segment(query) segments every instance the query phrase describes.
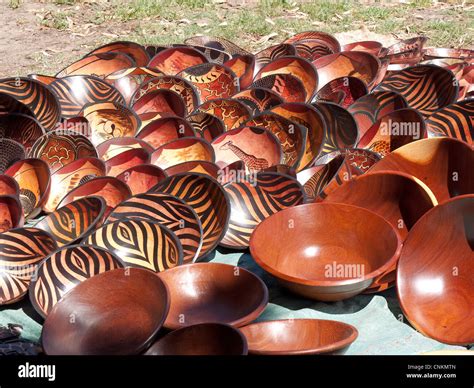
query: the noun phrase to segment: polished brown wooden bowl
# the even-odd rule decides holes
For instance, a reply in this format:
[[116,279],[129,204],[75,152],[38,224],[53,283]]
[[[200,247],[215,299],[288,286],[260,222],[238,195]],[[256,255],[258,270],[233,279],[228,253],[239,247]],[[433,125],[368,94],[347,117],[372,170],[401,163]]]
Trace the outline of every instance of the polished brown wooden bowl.
[[145,355],[152,356],[162,355],[183,356],[230,356],[247,355],[247,343],[245,338],[239,330],[229,325],[220,323],[202,323],[189,326],[173,331],[157,341],[146,351]]
[[338,78],[350,76],[360,79],[366,84],[369,89],[373,86],[380,67],[380,61],[374,56],[366,52],[356,51],[347,51],[324,56],[312,62],[317,71],[319,79],[318,91],[331,81]]
[[[281,211],[269,217],[257,226],[250,239],[250,251],[252,256],[261,267],[278,279],[281,284],[293,292],[308,298],[324,301],[335,301],[347,299],[360,293],[369,287],[377,277],[393,266],[400,254],[401,246],[401,238],[390,223],[370,210],[350,205],[331,203],[315,203],[296,206]],[[377,239],[372,238],[377,234]]]
[[171,141],[184,137],[192,137],[196,135],[191,124],[184,118],[176,116],[170,116],[168,117],[163,117],[153,121],[148,124],[140,130],[136,137],[147,142],[149,144],[155,149]]
[[202,323],[222,323],[237,327],[243,326],[255,320],[263,311],[268,303],[268,289],[261,279],[248,270],[242,268],[220,263],[195,263],[174,268],[157,275],[167,285],[170,297],[170,309],[164,325],[167,329],[174,329]]
[[421,36],[402,40],[388,47],[388,50],[386,55],[390,60],[390,64],[405,64],[414,65],[419,62],[423,58],[424,52],[423,48],[428,38]]
[[176,75],[183,70],[192,66],[207,63],[208,61],[205,55],[199,51],[191,47],[173,47],[164,50],[155,55],[150,61],[148,65],[149,68],[157,69],[167,75]]
[[204,54],[208,61],[212,63],[222,64],[227,61],[231,59],[231,55],[225,51],[214,48],[201,45],[173,44],[173,47],[191,47],[199,51]]
[[189,45],[199,45],[216,49],[226,52],[233,56],[246,55],[250,54],[249,52],[238,46],[234,43],[226,39],[221,37],[204,36],[196,36],[186,39],[184,42]]
[[132,108],[138,115],[142,123],[141,128],[145,127],[148,123],[161,117],[170,116],[174,116],[185,117],[186,113],[186,106],[184,101],[179,94],[171,90],[163,89],[159,89],[148,92],[134,102]]
[[429,47],[423,50],[425,59],[447,58],[466,59],[474,59],[474,50],[468,49],[441,48]]
[[57,128],[59,130],[76,132],[88,136],[90,135],[90,126],[88,121],[85,117],[81,116],[74,116],[76,117],[67,118],[62,120],[61,123],[58,123]]
[[[217,171],[217,178],[218,182],[223,186],[229,183],[234,182],[239,177],[245,177],[246,174],[245,169],[245,164],[240,160],[229,164],[225,166]],[[275,169],[279,166],[273,166],[268,169],[276,168]]]
[[[0,290],[0,305],[13,303],[19,300],[25,296],[28,290],[29,283],[34,275],[39,263],[52,252],[56,250],[57,246],[54,238],[49,234],[39,229],[38,228],[18,228],[10,230],[0,234],[0,277],[1,281]],[[24,268],[20,272],[18,268]]]
[[214,139],[221,135],[226,131],[226,127],[221,119],[209,113],[201,112],[199,111],[191,115],[187,116],[186,120],[190,123],[197,135],[205,139],[210,142]]
[[217,99],[211,100],[205,102],[198,107],[198,111],[210,114],[219,118],[224,124],[226,131],[240,127],[245,121],[251,118],[251,112],[244,103],[236,99],[224,98]]
[[26,154],[25,149],[21,144],[16,141],[9,139],[4,138],[0,138],[0,173],[4,173],[10,166],[16,162],[25,158]]
[[118,179],[127,184],[131,191],[132,195],[135,195],[147,192],[151,188],[167,177],[167,173],[157,166],[149,164],[139,164],[128,169],[117,175],[117,179]]
[[156,221],[140,219],[129,218],[124,220],[120,220],[110,223],[108,222],[100,228],[90,233],[83,241],[85,244],[98,246],[116,254],[119,259],[125,266],[129,267],[146,269],[157,273],[183,264],[183,253],[181,243],[173,232],[165,226]]
[[70,131],[57,130],[51,131],[40,137],[33,145],[30,150],[29,157],[41,159],[47,163],[52,173],[53,173],[72,162],[82,158],[93,157],[97,157],[97,151],[89,139],[85,135]]
[[134,42],[126,41],[116,41],[104,45],[97,48],[90,52],[87,56],[100,53],[110,53],[108,52],[125,54],[132,58],[136,64],[136,66],[146,66],[150,59],[146,51],[143,46]]
[[112,138],[100,144],[96,147],[99,158],[106,161],[118,155],[131,149],[140,148],[144,149],[150,153],[153,152],[153,147],[145,141],[137,138],[131,137],[118,137],[116,138]]
[[59,204],[58,207],[64,206],[80,198],[87,197],[93,195],[101,196],[105,200],[107,207],[105,217],[120,203],[131,196],[131,192],[128,186],[117,178],[104,176],[105,177],[99,177],[88,180],[73,189],[67,194],[63,198]]
[[0,92],[0,114],[3,115],[14,113],[19,113],[27,115],[31,117],[35,118],[35,115],[29,107],[25,104],[14,97],[8,93]]
[[48,198],[51,188],[51,174],[47,163],[40,159],[32,158],[27,158],[19,161],[10,166],[5,172],[5,174],[15,179],[19,187],[19,197],[23,210],[24,215],[27,219],[35,217],[40,212],[42,207]]
[[265,321],[251,324],[240,329],[247,340],[250,355],[299,355],[322,354],[343,354],[347,349],[358,337],[358,330],[353,326],[339,321],[315,319],[288,319],[284,320]]
[[368,171],[370,167],[371,167],[381,159],[381,156],[377,153],[366,149],[354,148],[350,148],[342,151],[341,154],[345,155],[347,162],[352,166],[356,168],[361,174],[354,174],[356,175],[360,175]]
[[306,101],[311,101],[317,91],[320,87],[319,75],[312,63],[300,57],[292,56],[288,56],[274,60],[261,68],[254,78],[255,81],[267,76],[277,74],[290,74],[298,78],[303,84],[306,94]]
[[355,51],[366,52],[378,57],[383,47],[383,43],[376,41],[357,41],[359,42],[354,42],[346,44],[342,46],[341,51]]
[[55,172],[51,176],[51,190],[47,200],[43,206],[43,211],[50,213],[55,211],[62,198],[73,189],[90,180],[97,177],[101,177],[106,175],[106,168],[104,163],[98,158],[81,158],[66,165]]
[[16,141],[24,147],[26,153],[29,153],[30,150],[35,141],[45,133],[45,131],[39,121],[32,117],[24,114],[16,113],[11,113],[6,115],[0,116],[0,135],[4,138],[10,139]]
[[104,272],[123,267],[122,263],[115,255],[108,251],[99,247],[79,245],[74,245],[60,248],[52,253],[38,265],[35,276],[29,284],[29,294],[30,300],[34,308],[43,318],[47,317],[53,308],[61,299],[64,295],[85,280]]
[[220,170],[219,166],[215,163],[207,161],[198,160],[196,161],[189,161],[177,164],[172,166],[165,169],[166,174],[169,176],[190,172],[191,173],[199,173],[211,176],[212,178],[217,179],[219,178]]
[[28,78],[38,81],[46,85],[48,85],[58,78],[57,77],[41,74],[28,74]]
[[150,160],[150,153],[146,150],[142,148],[134,148],[119,154],[105,162],[106,170],[108,176],[112,176],[116,177],[130,168],[140,165],[148,163]]
[[104,218],[106,207],[106,203],[101,197],[95,196],[89,196],[74,201],[58,209],[35,224],[35,227],[50,233],[55,239],[59,247],[61,247],[79,242],[84,236],[101,224]]
[[266,110],[268,110],[284,102],[282,98],[275,92],[269,89],[263,88],[252,88],[243,90],[233,95],[232,98],[237,99],[243,102],[249,108],[253,115],[258,114]]
[[205,257],[217,246],[225,234],[228,227],[230,212],[230,205],[228,196],[218,181],[207,175],[196,173],[184,173],[171,176],[150,190],[150,193],[164,193],[173,195],[183,200],[195,210],[201,222],[203,231],[203,242],[200,254],[198,259]]
[[269,63],[276,59],[287,56],[293,56],[297,55],[297,53],[294,45],[286,43],[280,43],[268,47],[261,50],[254,55],[255,57],[254,74],[259,73],[260,69]]
[[[17,77],[12,78],[6,78],[0,79],[0,93],[5,94],[14,99],[28,108],[43,127],[47,130],[53,130],[61,118],[61,107],[60,103],[54,94],[50,87],[38,81],[29,78]],[[23,112],[15,112],[18,113],[25,113]]]
[[375,164],[368,172],[375,172],[384,170],[404,172],[415,177],[421,183],[430,189],[440,203],[452,197],[465,194],[474,193],[474,177],[472,173],[472,167],[474,163],[474,152],[467,143],[452,138],[433,138],[419,140],[408,144],[394,151]]
[[[60,302],[55,305],[44,324],[41,337],[43,349],[47,355],[125,355],[138,354],[148,347],[162,326],[169,308],[169,297],[166,287],[160,279],[149,271],[131,268],[107,271],[84,281],[64,296]],[[71,315],[76,319],[71,324]],[[96,296],[99,289],[101,297]]]
[[8,231],[14,228],[22,227],[24,223],[24,216],[22,206],[20,201],[17,196],[7,195],[0,195],[0,233]]
[[397,285],[399,301],[405,315],[413,326],[425,335],[441,342],[458,345],[468,345],[474,343],[474,310],[472,273],[474,269],[474,242],[472,237],[474,206],[474,195],[470,194],[448,200],[429,211],[415,224],[404,244],[397,271]]
[[249,87],[253,80],[255,61],[255,56],[251,55],[238,55],[240,56],[235,56],[231,59],[225,62],[224,61],[224,65],[233,71],[235,75],[239,78],[239,84],[241,90],[245,89]]
[[330,81],[317,92],[315,99],[316,102],[333,102],[347,109],[350,105],[363,96],[368,94],[368,89],[364,81],[358,78],[349,76],[343,76],[345,77],[336,78]]
[[311,62],[323,56],[329,55],[334,53],[333,49],[330,44],[322,40],[318,39],[304,39],[296,42],[292,43],[296,50],[296,55],[306,59]]
[[417,65],[419,66],[409,67],[393,73],[389,75],[377,86],[376,90],[395,91],[404,97],[411,108],[419,110],[424,116],[428,116],[432,114],[436,111],[456,101],[458,94],[459,85],[452,72],[443,68],[432,65]]
[[107,102],[111,103],[115,102],[121,104],[125,104],[125,99],[117,89],[105,81],[97,77],[76,75],[60,78],[51,83],[50,87],[52,91],[58,98],[61,108],[61,114],[63,118],[69,118],[77,116],[82,110],[84,106],[90,103]]
[[0,175],[0,195],[8,195],[16,197],[20,198],[19,197],[19,186],[15,179],[13,177],[6,175]]
[[321,31],[306,31],[297,33],[283,42],[288,43],[294,43],[310,39],[316,39],[325,42],[328,47],[334,52],[340,52],[341,48],[340,44],[336,38],[332,35]]
[[285,102],[305,102],[307,99],[306,91],[303,82],[297,77],[289,73],[282,74],[281,72],[276,74],[268,75],[260,78],[252,83],[248,88],[266,88],[278,94]]

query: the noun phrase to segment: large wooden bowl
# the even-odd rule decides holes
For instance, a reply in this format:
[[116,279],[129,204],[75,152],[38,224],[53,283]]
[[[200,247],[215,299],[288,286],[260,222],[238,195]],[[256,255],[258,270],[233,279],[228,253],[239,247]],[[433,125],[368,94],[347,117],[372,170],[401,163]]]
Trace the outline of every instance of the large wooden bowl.
[[[315,203],[291,207],[281,211],[264,220],[254,231],[250,240],[250,251],[253,257],[260,266],[278,279],[284,287],[302,296],[323,301],[336,301],[346,299],[359,294],[371,285],[375,278],[393,266],[398,259],[401,248],[401,239],[391,224],[383,218],[369,210],[350,205],[330,203]],[[377,234],[377,239],[372,238]]]
[[186,44],[193,45],[199,45],[216,49],[226,52],[233,56],[246,55],[250,54],[249,52],[240,47],[234,43],[226,39],[221,37],[217,37],[207,36],[200,35],[189,38],[184,41]]
[[303,102],[307,101],[306,91],[303,82],[297,77],[289,73],[278,73],[276,74],[268,75],[254,81],[248,88],[266,88],[278,94],[285,102]]
[[100,159],[106,161],[118,155],[131,149],[142,148],[151,153],[153,152],[153,147],[145,141],[137,138],[131,137],[118,137],[116,138],[112,138],[98,145],[96,149]]
[[9,139],[4,138],[0,138],[0,173],[4,173],[10,166],[16,162],[25,158],[26,154],[25,149],[21,144],[16,141]]
[[110,52],[115,53],[120,53],[125,54],[132,58],[135,62],[137,66],[146,66],[150,59],[146,51],[143,46],[134,42],[126,41],[116,41],[106,44],[95,49],[88,54],[87,55]]
[[388,47],[387,56],[389,59],[391,64],[406,64],[413,65],[419,62],[423,57],[424,53],[423,48],[428,38],[421,36],[402,40]]
[[[63,297],[61,301],[57,303],[46,319],[42,332],[42,345],[46,354],[55,355],[123,355],[138,354],[148,347],[161,327],[169,309],[169,299],[166,287],[158,277],[149,271],[144,270],[127,268],[108,271],[88,279],[77,286]],[[100,297],[96,296],[100,289]],[[71,316],[75,318],[71,324]]]
[[158,118],[168,116],[175,116],[184,117],[186,114],[186,106],[184,100],[177,92],[166,89],[159,89],[157,90],[153,90],[145,94],[134,102],[132,106],[133,110],[138,114],[142,123],[142,128],[152,121]]
[[305,31],[303,32],[297,33],[284,41],[286,43],[294,43],[310,39],[316,39],[324,42],[333,52],[337,52],[341,51],[341,47],[339,42],[333,35],[320,31]]
[[167,75],[176,75],[183,70],[192,66],[207,63],[208,61],[204,54],[197,50],[191,47],[173,47],[164,50],[155,55],[149,62],[148,67],[155,69],[157,69]]
[[316,95],[315,101],[322,102],[332,102],[337,104],[346,109],[358,99],[368,94],[368,89],[365,82],[358,78],[350,76],[345,76],[343,77],[333,79],[321,88]]
[[422,333],[441,342],[459,345],[468,345],[474,343],[474,301],[472,297],[474,290],[472,275],[474,268],[474,241],[472,233],[474,229],[474,195],[471,194],[446,201],[425,214],[414,226],[404,244],[397,271],[397,286],[400,303],[403,311],[412,325]]
[[468,59],[474,59],[474,50],[466,49],[444,48],[428,47],[423,50],[425,59],[445,58]]
[[237,128],[243,124],[247,120],[251,118],[251,112],[244,103],[238,100],[227,98],[228,99],[220,98],[207,101],[200,105],[197,109],[201,112],[208,113],[219,118],[224,124],[226,130],[229,130]]
[[43,317],[47,316],[64,295],[80,283],[87,279],[106,271],[112,270],[123,266],[117,257],[107,250],[98,247],[78,245],[73,246],[64,247],[54,252],[39,264],[35,276],[29,286],[29,294],[31,303],[37,312]]
[[88,55],[69,65],[56,74],[55,76],[59,78],[76,75],[92,75],[103,79],[112,73],[121,70],[136,66],[136,62],[129,56],[123,53],[117,52],[102,52]]
[[170,310],[165,322],[165,328],[174,329],[201,323],[225,323],[237,327],[243,326],[255,320],[264,310],[268,302],[268,292],[267,288],[261,279],[249,271],[242,268],[220,263],[194,263],[159,273],[158,277],[167,285],[170,297]]
[[255,59],[254,74],[258,73],[262,67],[274,60],[282,57],[289,56],[293,56],[298,55],[296,51],[295,46],[287,43],[279,43],[265,48],[254,54]]
[[184,118],[176,116],[169,116],[160,118],[151,122],[140,130],[136,137],[147,142],[149,144],[155,149],[173,140],[184,137],[192,137],[196,135],[190,123]]
[[146,150],[142,148],[134,148],[119,154],[105,162],[106,170],[108,176],[112,176],[116,177],[124,172],[129,169],[140,165],[148,163],[150,160],[150,153]]
[[128,169],[119,174],[116,178],[127,184],[131,191],[132,195],[135,195],[147,192],[151,188],[156,185],[167,177],[167,173],[157,166],[149,164],[139,164]]
[[298,355],[321,354],[339,354],[344,353],[347,349],[358,337],[358,330],[353,326],[339,321],[315,319],[292,319],[288,320],[283,320],[267,321],[251,324],[240,329],[247,341],[250,354],[259,355]]
[[292,43],[296,50],[297,55],[301,57],[306,59],[311,62],[323,56],[329,55],[335,53],[334,48],[329,44],[325,41],[320,39],[304,39]]
[[164,172],[169,176],[171,176],[183,173],[199,173],[211,176],[215,179],[219,179],[220,170],[221,170],[217,164],[208,161],[200,160],[194,161],[194,160],[177,164],[167,168]]
[[239,55],[241,56],[236,56],[229,60],[224,63],[224,65],[233,71],[235,75],[239,78],[239,84],[241,90],[248,88],[252,82],[253,78],[255,62],[255,56],[251,55]]
[[270,109],[278,105],[283,103],[283,99],[275,92],[269,89],[258,87],[243,90],[233,95],[232,98],[237,99],[243,102],[250,110],[254,115]]
[[186,356],[196,355],[205,356],[234,356],[247,354],[247,345],[246,340],[240,331],[227,324],[217,323],[201,323],[176,330],[157,341],[148,349],[145,355],[163,355]]
[[[29,284],[36,270],[37,266],[44,258],[57,249],[56,243],[53,237],[48,233],[36,228],[17,228],[0,234],[0,277],[1,281],[0,292],[0,305],[12,303],[18,301],[27,293]],[[18,268],[24,269],[18,272]]]
[[201,112],[199,111],[189,116],[188,115],[186,119],[193,128],[196,133],[196,135],[205,139],[210,142],[217,137],[221,135],[226,131],[226,127],[221,119],[209,113]]
[[24,222],[24,216],[22,206],[18,196],[6,195],[0,195],[0,233],[5,232],[11,229],[16,228],[23,226]]
[[13,140],[22,145],[25,149],[26,153],[28,153],[35,141],[45,133],[45,130],[38,120],[28,115],[17,113],[11,113],[0,117],[0,134],[5,138]]
[[383,43],[376,41],[356,41],[358,42],[354,42],[346,44],[342,47],[342,51],[360,51],[369,53],[377,57],[380,53],[383,47]]

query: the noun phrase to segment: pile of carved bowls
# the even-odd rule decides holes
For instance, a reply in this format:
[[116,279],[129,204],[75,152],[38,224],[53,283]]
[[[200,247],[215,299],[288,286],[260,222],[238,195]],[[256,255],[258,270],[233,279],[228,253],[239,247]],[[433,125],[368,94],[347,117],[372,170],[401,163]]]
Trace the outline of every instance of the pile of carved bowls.
[[14,304],[26,297],[44,319],[42,346],[46,354],[296,354],[343,353],[357,337],[357,328],[341,322],[310,319],[255,322],[270,301],[267,286],[257,275],[243,268],[211,262],[217,247],[250,253],[257,264],[293,295],[329,303],[396,287],[401,306],[410,324],[425,335],[447,344],[474,344],[474,111],[473,50],[426,47],[425,37],[415,37],[386,48],[374,40],[341,45],[332,35],[317,31],[301,32],[254,54],[222,38],[199,36],[171,46],[143,46],[130,42],[114,42],[98,48],[54,75],[0,78],[0,305]]

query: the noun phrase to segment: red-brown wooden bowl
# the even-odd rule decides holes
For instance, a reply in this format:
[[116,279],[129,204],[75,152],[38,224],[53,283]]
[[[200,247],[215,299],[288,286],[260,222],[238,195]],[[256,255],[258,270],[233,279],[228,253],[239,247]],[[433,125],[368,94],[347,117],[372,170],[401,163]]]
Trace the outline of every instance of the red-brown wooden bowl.
[[24,218],[22,206],[20,201],[17,196],[7,195],[0,195],[0,233],[8,231],[14,228],[22,227],[24,222]]
[[296,34],[289,38],[284,41],[286,43],[294,43],[310,39],[316,39],[325,42],[328,47],[334,52],[340,52],[341,48],[340,44],[337,39],[333,36],[327,33],[320,31],[305,31]]
[[146,66],[150,59],[146,51],[143,46],[134,42],[126,41],[116,41],[104,45],[97,48],[90,52],[87,56],[100,53],[110,53],[108,52],[125,54],[133,59],[137,66]]
[[[246,176],[245,165],[241,160],[232,163],[225,166],[217,171],[217,179],[219,183],[223,186],[229,183],[234,182],[238,179]],[[272,168],[276,168],[279,166],[274,166],[269,168],[271,170]]]
[[245,104],[238,100],[227,98],[220,98],[207,101],[202,104],[198,107],[198,111],[211,114],[219,118],[224,123],[226,130],[229,130],[237,128],[243,124],[247,120],[251,118],[251,113]]
[[118,179],[127,184],[131,191],[132,195],[135,195],[147,192],[151,188],[167,177],[167,173],[160,168],[156,166],[149,164],[141,164],[132,167],[124,171],[117,176]]
[[46,85],[48,85],[58,78],[57,77],[41,74],[28,74],[28,78],[38,81]]
[[147,142],[149,144],[155,149],[171,141],[184,137],[192,137],[196,135],[190,123],[184,118],[176,116],[170,116],[168,117],[163,117],[153,121],[148,124],[140,130],[136,137]]
[[399,262],[397,273],[397,283],[398,295],[403,312],[414,327],[424,334],[438,341],[451,344],[468,345],[474,343],[474,310],[472,273],[474,269],[474,242],[471,234],[474,229],[474,195],[471,194],[449,200],[437,206],[423,216],[414,226],[405,242]]
[[13,140],[19,143],[25,148],[25,152],[28,153],[35,141],[45,133],[45,131],[39,121],[32,117],[24,114],[16,113],[12,113],[0,117],[0,135],[5,138]]
[[333,102],[347,109],[352,104],[361,97],[369,93],[365,82],[358,78],[350,76],[343,76],[345,77],[336,78],[330,81],[317,92],[315,99],[316,102]]
[[150,160],[150,153],[146,150],[142,148],[135,148],[124,152],[106,161],[105,163],[107,175],[116,177],[130,168],[138,165],[147,164]]
[[357,41],[359,42],[354,42],[343,45],[341,51],[358,51],[367,52],[377,57],[378,57],[383,47],[383,43],[376,41]]
[[12,113],[19,113],[27,115],[35,118],[35,114],[32,111],[28,106],[11,95],[7,92],[0,92],[0,115],[4,115]]
[[148,67],[158,70],[168,75],[175,75],[187,68],[196,65],[209,62],[208,61],[204,54],[197,50],[191,47],[172,47],[164,50],[155,55],[149,62]]
[[47,317],[53,308],[61,299],[65,294],[84,281],[103,272],[123,267],[122,263],[115,255],[108,251],[99,247],[79,245],[74,245],[60,248],[52,253],[39,264],[34,277],[29,285],[29,294],[30,300],[34,308],[43,318]]
[[248,88],[265,88],[273,91],[279,95],[285,102],[303,102],[307,101],[307,97],[303,82],[297,77],[289,73],[283,74],[280,73],[276,74],[268,75],[257,80],[252,83]]
[[145,355],[153,356],[162,355],[185,356],[230,356],[247,355],[247,343],[245,338],[240,331],[227,324],[217,323],[201,323],[176,330],[168,334],[154,343],[147,351]]
[[[28,287],[31,280],[35,273],[37,266],[44,258],[57,249],[56,243],[53,237],[48,233],[36,228],[17,228],[0,234],[0,277],[1,281],[0,292],[0,305],[13,303],[21,299],[28,291]],[[22,267],[24,270],[17,270]]]
[[443,48],[428,47],[423,50],[425,59],[447,58],[466,59],[474,59],[474,50],[467,49],[463,49]]
[[244,90],[237,93],[232,96],[233,99],[237,99],[243,102],[249,108],[253,115],[258,114],[266,110],[268,110],[278,105],[283,103],[283,99],[275,92],[269,89],[263,88],[252,88]]
[[246,325],[256,319],[264,310],[268,302],[268,289],[261,279],[246,269],[225,264],[217,263],[195,263],[174,268],[157,275],[167,285],[170,297],[170,309],[164,325],[170,330],[201,323],[223,323],[238,327]]
[[195,131],[197,135],[205,139],[210,142],[217,137],[224,133],[226,129],[225,125],[221,119],[209,113],[199,112],[199,111],[191,115],[187,116],[187,120],[191,125]]
[[[308,298],[325,301],[335,301],[347,299],[360,293],[369,287],[377,277],[393,266],[398,259],[402,245],[399,235],[388,221],[369,210],[351,205],[331,203],[316,203],[296,206],[281,211],[264,220],[255,230],[250,240],[250,251],[252,256],[261,267],[278,279],[281,284],[293,292]],[[377,234],[377,239],[372,238]]]
[[85,135],[86,137],[90,135],[90,127],[89,123],[85,117],[81,116],[77,116],[69,118],[63,119],[61,123],[56,126],[57,130],[70,131],[76,132]]
[[[371,167],[381,159],[381,156],[377,153],[366,149],[354,148],[349,148],[341,152],[346,158],[347,162],[362,174],[368,171],[370,167]],[[360,175],[359,173],[354,175]]]
[[13,140],[4,138],[0,138],[0,173],[4,173],[10,166],[16,162],[25,158],[25,150],[23,146],[19,143]]
[[239,78],[239,84],[241,90],[249,87],[252,82],[254,73],[255,59],[254,55],[239,55],[241,56],[236,56],[229,60],[223,63],[224,65],[233,71],[235,75]]
[[249,54],[249,52],[236,45],[236,44],[226,39],[221,37],[203,36],[195,36],[185,40],[185,43],[191,45],[201,45],[206,47],[210,47],[216,49],[226,52],[233,56],[241,55],[245,55]]
[[132,108],[138,115],[142,122],[142,128],[152,121],[158,118],[168,116],[174,116],[185,117],[186,113],[186,106],[184,101],[178,93],[171,90],[163,89],[159,89],[148,92],[134,102]]
[[149,153],[153,152],[153,147],[145,141],[137,138],[131,137],[118,137],[116,138],[112,138],[102,143],[97,146],[97,152],[100,159],[106,161],[122,153],[131,149],[142,148],[149,152]]
[[333,48],[331,48],[331,45],[324,41],[319,39],[304,39],[296,42],[292,43],[296,50],[297,55],[301,57],[306,59],[311,62],[323,56],[329,55],[334,53]]
[[201,45],[173,44],[173,47],[188,47],[190,46],[195,49],[202,53],[206,57],[209,62],[213,63],[222,64],[227,61],[231,59],[231,55],[225,51],[214,48]]
[[339,321],[315,319],[289,319],[283,320],[266,321],[251,324],[240,329],[247,340],[250,355],[298,355],[321,354],[343,354],[347,349],[358,337],[358,330],[353,326]]
[[19,197],[19,186],[15,179],[13,177],[6,175],[0,175],[0,195],[11,195],[9,196]]
[[424,45],[428,39],[422,36],[402,40],[388,47],[387,56],[390,60],[390,64],[406,64],[413,65],[419,62],[423,57],[424,53],[423,49]]
[[404,172],[415,177],[432,191],[439,203],[453,197],[474,192],[474,176],[471,169],[474,164],[474,152],[468,144],[458,140],[449,138],[433,138],[420,140],[408,144],[394,151],[375,164],[368,172],[374,172],[384,170]]
[[215,179],[219,179],[220,168],[215,163],[207,161],[199,160],[195,161],[191,161],[180,163],[167,168],[165,171],[168,176],[172,176],[178,174],[190,172],[191,173],[199,173],[204,174],[210,176]]
[[[108,271],[88,279],[77,286],[63,297],[55,306],[48,316],[43,327],[41,339],[43,348],[46,354],[55,355],[122,355],[139,354],[149,345],[163,324],[169,308],[169,297],[166,287],[160,279],[149,271],[138,269],[128,268]],[[70,323],[71,313],[75,318],[74,323]],[[97,297],[97,290],[100,290],[100,298]]]
[[270,46],[261,50],[254,55],[255,57],[254,74],[257,74],[260,70],[264,66],[276,59],[287,56],[293,56],[297,55],[296,49],[292,44],[284,43],[274,45]]

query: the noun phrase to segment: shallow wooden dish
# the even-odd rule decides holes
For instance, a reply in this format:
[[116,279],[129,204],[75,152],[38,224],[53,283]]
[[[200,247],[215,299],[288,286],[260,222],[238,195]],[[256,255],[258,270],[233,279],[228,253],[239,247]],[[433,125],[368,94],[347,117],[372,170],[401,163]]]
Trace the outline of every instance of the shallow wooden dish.
[[296,34],[289,38],[284,41],[286,43],[294,43],[310,39],[316,39],[325,42],[328,47],[334,52],[341,52],[341,47],[339,42],[333,35],[320,31],[305,31]]
[[104,272],[122,267],[122,264],[117,257],[107,250],[98,247],[79,245],[75,245],[62,248],[54,252],[39,264],[36,274],[29,286],[29,294],[30,300],[34,308],[43,318],[47,317],[53,308],[61,299],[69,291],[85,280]]
[[16,141],[10,139],[0,138],[0,173],[4,173],[11,165],[20,160],[24,159],[26,155],[24,147]]
[[341,49],[343,51],[357,51],[366,52],[371,54],[377,57],[380,53],[383,47],[383,43],[376,41],[356,41],[358,42],[354,42],[343,45]]
[[209,113],[201,112],[199,111],[191,115],[187,116],[186,120],[190,123],[197,135],[205,139],[210,142],[214,139],[222,134],[226,131],[226,127],[221,119]]
[[207,63],[208,61],[204,54],[197,50],[191,47],[173,47],[164,50],[155,55],[149,62],[148,67],[155,69],[157,69],[167,75],[176,75],[183,70],[192,66],[200,64]]
[[[43,327],[41,340],[45,353],[51,355],[125,355],[138,354],[148,347],[161,327],[169,309],[169,299],[166,287],[161,280],[149,271],[131,268],[108,271],[84,281],[68,293],[55,306],[48,316]],[[71,313],[75,316],[74,325],[70,323]],[[101,297],[97,298],[97,289],[100,289]],[[137,303],[138,298],[142,303]]]
[[137,138],[131,137],[118,137],[116,138],[112,138],[102,143],[97,146],[97,152],[100,159],[106,161],[118,155],[131,149],[142,148],[149,152],[149,153],[153,152],[153,147],[145,141]]
[[295,46],[287,43],[280,43],[265,48],[254,54],[255,58],[254,74],[258,73],[262,67],[276,59],[287,56],[293,56],[298,55],[296,51]]
[[7,195],[0,195],[0,233],[5,232],[11,229],[15,228],[22,227],[24,223],[24,216],[22,206],[20,201],[17,196]]
[[243,90],[233,95],[232,98],[237,99],[243,102],[250,110],[254,115],[270,109],[278,105],[283,103],[283,99],[275,92],[269,89],[263,88],[251,88],[249,89]]
[[147,142],[149,144],[155,149],[173,140],[184,137],[192,137],[196,135],[190,123],[184,118],[176,116],[170,116],[168,117],[163,117],[153,121],[148,124],[140,130],[136,137]]
[[397,273],[397,283],[398,295],[403,312],[414,327],[427,336],[441,342],[458,345],[468,345],[474,343],[474,328],[472,324],[474,315],[472,271],[474,270],[474,246],[472,235],[474,228],[474,195],[471,194],[449,200],[437,206],[423,216],[414,226],[405,242],[399,262]]
[[251,118],[251,113],[245,104],[238,100],[228,98],[226,99],[220,98],[207,101],[202,104],[198,107],[198,111],[211,114],[219,118],[224,124],[226,131],[240,127],[245,121]]
[[277,278],[282,285],[293,292],[308,298],[325,301],[335,301],[347,299],[360,293],[370,286],[376,278],[394,265],[398,259],[402,245],[400,237],[388,221],[369,210],[350,205],[329,203],[316,203],[296,206],[280,211],[263,221],[255,230],[250,239],[250,251],[252,256],[261,267]]
[[[16,228],[0,234],[0,277],[2,284],[0,287],[0,305],[2,305],[16,302],[25,296],[28,291],[28,287],[31,280],[35,273],[37,266],[44,258],[57,249],[56,243],[53,237],[48,233],[36,228]],[[22,271],[17,271],[20,266],[24,268]]]
[[58,209],[35,224],[35,227],[50,233],[55,239],[59,247],[72,244],[81,240],[81,238],[101,224],[104,218],[106,207],[106,203],[101,197],[95,196],[89,196],[74,201]]
[[184,101],[178,93],[167,89],[159,89],[148,92],[134,102],[132,108],[138,115],[142,123],[142,128],[152,121],[164,116],[175,116],[184,117],[186,114],[186,106]]
[[162,169],[156,166],[149,164],[139,164],[128,169],[117,175],[117,179],[118,179],[127,184],[131,191],[132,195],[135,195],[147,192],[150,189],[161,181],[165,179],[168,175]]
[[248,88],[265,88],[271,90],[279,95],[285,102],[305,102],[307,99],[306,91],[303,82],[297,77],[289,73],[281,74],[283,73],[278,73],[262,77],[251,84]]
[[368,93],[368,90],[365,82],[358,78],[350,76],[343,76],[345,77],[336,78],[330,81],[317,92],[315,99],[315,101],[322,102],[333,102],[347,109],[352,104],[357,100]]
[[239,78],[239,84],[241,90],[248,88],[252,82],[254,73],[255,60],[255,56],[251,55],[239,55],[241,56],[236,56],[229,60],[223,63],[224,65],[233,71],[235,75]]
[[245,269],[221,263],[195,263],[174,268],[157,275],[167,285],[170,297],[170,310],[165,322],[165,328],[174,329],[201,323],[224,323],[237,327],[243,326],[255,320],[264,310],[268,302],[268,291],[266,286],[260,278]]
[[150,153],[146,150],[142,148],[134,148],[119,154],[105,162],[106,170],[108,176],[112,176],[116,177],[124,172],[129,169],[136,166],[148,163],[150,160]]
[[126,41],[116,41],[104,45],[97,48],[92,51],[87,55],[112,52],[113,53],[120,53],[125,54],[132,58],[136,64],[136,66],[146,66],[150,59],[146,51],[143,46],[134,42]]
[[289,319],[283,320],[266,321],[251,324],[240,329],[247,341],[250,354],[259,355],[299,355],[322,354],[343,354],[347,349],[358,337],[358,331],[354,326],[338,321],[315,319]]
[[0,135],[5,138],[13,140],[19,143],[25,148],[25,152],[28,153],[35,141],[45,133],[43,126],[39,122],[39,121],[32,117],[24,114],[16,113],[11,113],[0,117]]

